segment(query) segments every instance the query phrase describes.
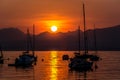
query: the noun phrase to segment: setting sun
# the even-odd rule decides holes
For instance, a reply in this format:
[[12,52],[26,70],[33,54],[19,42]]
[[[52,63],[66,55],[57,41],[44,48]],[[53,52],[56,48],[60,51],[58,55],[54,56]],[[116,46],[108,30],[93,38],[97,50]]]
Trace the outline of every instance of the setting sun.
[[51,29],[52,32],[56,32],[57,30],[57,26],[52,26]]

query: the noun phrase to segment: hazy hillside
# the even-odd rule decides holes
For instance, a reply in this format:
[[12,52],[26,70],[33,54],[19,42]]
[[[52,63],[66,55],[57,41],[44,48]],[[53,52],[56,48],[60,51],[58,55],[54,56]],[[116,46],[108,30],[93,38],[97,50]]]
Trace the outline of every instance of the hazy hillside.
[[0,32],[0,44],[2,45],[3,49],[7,50],[5,49],[10,50],[14,50],[25,49],[25,47],[23,46],[26,42],[26,34],[23,33],[23,32],[16,28],[3,28],[5,29],[1,29]]

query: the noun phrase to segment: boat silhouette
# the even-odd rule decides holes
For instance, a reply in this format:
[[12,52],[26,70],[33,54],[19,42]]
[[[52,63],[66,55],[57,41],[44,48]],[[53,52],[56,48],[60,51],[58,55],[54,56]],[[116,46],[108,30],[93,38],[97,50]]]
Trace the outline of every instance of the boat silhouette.
[[[31,47],[32,47],[32,54],[31,55],[29,50],[29,42],[31,42],[31,39],[30,39],[29,29],[27,29],[27,50],[25,51],[21,55],[19,55],[19,57],[15,59],[15,61],[14,64],[8,64],[8,66],[15,66],[15,67],[30,67],[30,66],[33,66],[34,64],[36,64],[36,61],[37,61],[37,56],[35,56],[34,48],[36,47],[34,45],[35,44],[35,34],[34,33],[35,33],[35,30],[33,25],[33,41],[32,41],[33,42]],[[31,43],[30,44],[31,44]]]
[[85,17],[86,19],[85,14],[85,6],[83,2],[83,18],[84,22],[83,20],[84,24],[84,53],[82,54],[80,54],[80,26],[78,29],[79,36],[78,34],[79,43],[78,41],[79,46],[77,47],[79,47],[79,51],[74,53],[74,57],[70,59],[69,68],[75,70],[76,70],[79,71],[77,70],[82,71],[87,71],[88,69],[88,71],[92,69],[93,65],[93,64],[95,61],[99,61],[100,57],[96,55],[92,54],[89,54],[88,51],[88,42],[86,28],[86,22]]

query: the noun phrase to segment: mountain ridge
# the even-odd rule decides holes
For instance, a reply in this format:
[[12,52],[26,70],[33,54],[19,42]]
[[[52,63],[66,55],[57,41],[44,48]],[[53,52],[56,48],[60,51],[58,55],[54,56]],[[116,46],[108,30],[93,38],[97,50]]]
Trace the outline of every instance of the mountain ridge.
[[[78,50],[78,30],[74,31],[69,31],[65,33],[64,32],[54,33],[44,32],[39,34],[35,36],[36,42],[35,41],[36,45],[35,43],[36,50]],[[116,26],[106,28],[98,29],[94,29],[96,30],[97,40],[97,49],[100,50],[120,50],[120,46],[119,48],[120,42],[120,35],[119,37],[120,31],[120,25],[116,25]],[[3,47],[4,50],[25,50],[26,48],[26,34],[18,29],[16,28],[8,28],[4,29],[0,29],[0,43]],[[94,46],[94,41],[93,30],[87,30],[88,41],[89,45],[88,43],[88,48],[89,50],[93,50],[95,49]],[[83,33],[84,32],[80,31],[80,38],[81,36],[80,41],[81,42],[80,44],[81,50],[84,50],[84,38]]]

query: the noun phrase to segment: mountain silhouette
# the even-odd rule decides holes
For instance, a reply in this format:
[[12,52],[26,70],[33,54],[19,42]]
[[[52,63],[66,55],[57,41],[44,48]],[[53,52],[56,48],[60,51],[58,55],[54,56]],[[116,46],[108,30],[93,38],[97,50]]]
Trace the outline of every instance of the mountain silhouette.
[[25,47],[23,46],[26,42],[25,43],[26,36],[27,35],[23,33],[23,32],[16,28],[3,28],[5,29],[1,29],[0,32],[0,44],[2,45],[3,49],[8,50],[14,50],[25,49]]
[[[45,32],[39,34],[35,36],[36,41],[35,42],[35,49],[38,50],[78,50],[78,30],[74,31],[69,31],[65,33],[61,32],[57,33],[53,33]],[[120,31],[120,25],[115,26],[106,28],[99,29],[95,29],[96,31],[97,45],[97,49],[100,50],[120,50],[120,46],[119,48],[120,42],[120,35],[119,37]],[[16,28],[4,28],[6,29],[1,29],[0,32],[0,43],[3,47],[4,50],[25,50],[26,48],[26,34],[18,29]],[[94,37],[93,30],[87,30],[88,44],[88,48],[89,50],[93,50],[95,49],[94,44]],[[84,32],[80,31],[80,46],[83,51],[84,48],[84,38],[83,33]]]

